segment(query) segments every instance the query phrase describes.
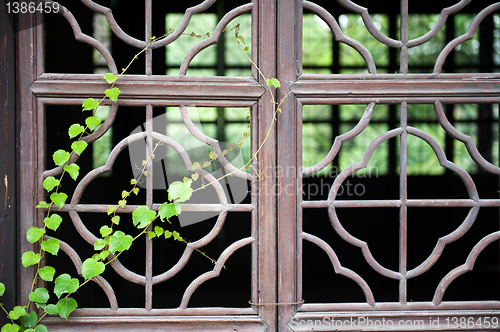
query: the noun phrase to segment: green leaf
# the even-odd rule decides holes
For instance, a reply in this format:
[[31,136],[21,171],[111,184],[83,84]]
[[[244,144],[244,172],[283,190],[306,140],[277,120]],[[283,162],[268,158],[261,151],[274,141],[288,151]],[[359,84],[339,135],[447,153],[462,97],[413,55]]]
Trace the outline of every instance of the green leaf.
[[99,117],[95,116],[90,116],[92,117],[88,117],[85,121],[85,123],[90,130],[92,131],[101,123],[101,119]]
[[41,259],[41,255],[39,254],[35,254],[35,253],[31,251],[26,251],[22,256],[22,262],[23,266],[27,268],[28,267],[32,265],[35,265],[39,263]]
[[37,204],[36,208],[48,208],[50,207],[50,203],[49,205],[46,201],[40,201],[38,205]]
[[56,179],[52,176],[50,176],[46,178],[43,183],[43,187],[49,192],[54,188],[60,185],[60,181]]
[[156,237],[156,233],[151,231],[148,231],[148,238],[151,239]]
[[92,99],[94,98],[89,98],[82,102],[83,111],[84,110],[92,110],[98,107],[99,105],[99,101]]
[[100,229],[100,233],[102,237],[105,237],[109,235],[113,232],[113,229],[107,226],[102,226]]
[[3,295],[5,291],[5,289],[6,289],[4,284],[0,282],[0,296],[4,296]]
[[137,196],[139,192],[139,188],[135,187],[137,188],[133,188],[132,191],[136,196]]
[[183,182],[177,181],[171,183],[167,191],[168,191],[168,197],[170,201],[174,201],[175,200],[178,202],[183,202],[188,200],[191,196],[193,192],[193,190],[191,187],[192,180],[190,178],[188,181],[184,180]]
[[106,259],[110,254],[110,251],[106,250],[104,252],[103,250],[100,254],[99,252],[99,258],[102,260]]
[[[54,288],[54,293],[59,299],[63,293],[74,293],[79,287],[79,280],[75,278],[70,278],[72,277],[68,274],[62,274],[55,279]],[[82,268],[83,270],[83,266],[82,264]]]
[[114,224],[118,225],[120,221],[120,216],[115,216],[111,218],[111,220],[113,223]]
[[127,202],[128,201],[124,199],[119,201],[118,200],[118,205],[123,208],[124,208]]
[[75,124],[71,125],[68,131],[69,137],[72,138],[76,137],[77,136],[85,131],[85,127],[79,124]]
[[34,332],[48,332],[48,329],[42,324],[38,324],[35,328]]
[[46,281],[50,281],[49,282],[53,281],[54,276],[55,274],[55,270],[53,267],[49,266],[42,267],[44,268],[39,269],[39,274],[40,278]]
[[13,320],[17,320],[18,319],[22,316],[26,314],[26,312],[25,307],[19,306],[15,306],[9,313],[9,318]]
[[51,238],[49,239],[41,242],[41,249],[52,254],[53,255],[57,255],[59,250],[59,242],[57,239]]
[[52,230],[56,231],[57,229],[60,225],[62,221],[62,217],[57,214],[54,213],[49,216],[51,217],[46,217],[44,220],[46,227]]
[[48,300],[50,296],[48,290],[44,288],[38,288],[29,294],[29,300],[34,302],[41,303],[47,303]]
[[60,317],[67,319],[68,317],[71,313],[73,311],[78,307],[77,303],[74,299],[70,297],[71,298],[64,298],[59,300],[56,305],[57,306]]
[[177,231],[173,231],[172,234],[174,238],[174,240],[179,241],[183,241],[183,239]]
[[117,76],[111,73],[107,73],[104,75],[104,79],[110,84],[114,83],[117,80]]
[[128,195],[129,197],[129,192],[128,192],[124,190],[123,190],[121,194],[122,198],[123,199],[127,197]]
[[61,149],[54,152],[53,157],[53,161],[54,161],[56,165],[60,166],[64,164],[69,160],[70,154],[70,153],[64,150]]
[[165,230],[164,235],[165,239],[167,239],[171,237],[172,236],[172,232],[168,231],[169,230]]
[[159,226],[155,226],[154,230],[155,234],[159,237],[160,236],[164,233],[164,229],[163,228]]
[[243,43],[244,45],[245,43],[245,41],[243,37],[239,35],[236,35],[236,39],[237,39]]
[[79,170],[80,168],[77,164],[73,163],[64,166],[64,170],[69,173],[69,174],[73,180],[76,180],[79,174]]
[[84,151],[88,144],[88,143],[82,140],[80,140],[72,143],[71,147],[74,152],[79,155],[81,155],[83,151]]
[[199,162],[194,162],[192,165],[191,170],[193,170],[194,171],[199,169],[200,167],[201,169],[201,166]]
[[117,87],[115,87],[111,89],[106,89],[105,92],[106,96],[111,100],[116,102],[118,98],[118,97],[121,92]]
[[105,264],[94,259],[90,258],[84,261],[82,265],[82,276],[86,279],[88,279],[94,277],[103,273],[105,269]]
[[22,324],[26,327],[33,327],[36,323],[38,319],[37,313],[34,311],[33,311],[28,314],[20,317],[20,320]]
[[107,209],[107,214],[110,215],[114,213],[118,207],[110,205],[109,205]]
[[29,327],[31,327],[36,324],[36,323],[38,319],[38,315],[36,313],[36,311],[33,311],[28,314],[23,316],[21,316],[21,322],[24,326]]
[[104,238],[106,239],[97,239],[95,243],[94,244],[94,250],[102,250],[109,242],[109,238]]
[[137,228],[141,229],[147,227],[156,216],[156,212],[155,211],[151,211],[147,206],[140,206],[134,210],[132,214],[133,223]]
[[278,79],[274,78],[270,78],[272,79],[267,79],[267,85],[270,86],[272,85],[273,86],[276,88],[279,88],[281,85]]
[[181,213],[181,205],[177,202],[170,203],[166,202],[160,206],[159,211],[160,217],[162,220],[166,218],[168,220],[170,217],[178,215]]
[[44,309],[47,305],[48,304],[35,302],[35,304],[37,308],[41,308]]
[[137,184],[137,180],[135,179],[131,179],[130,182],[131,185],[133,185]]
[[53,315],[58,313],[58,309],[56,305],[52,304],[48,304],[44,309],[45,312],[50,315]]
[[196,181],[199,177],[199,173],[195,173],[191,175],[191,179],[194,181]]
[[51,200],[59,207],[60,210],[65,204],[65,202],[68,196],[64,193],[52,193],[50,196]]
[[26,234],[27,239],[30,243],[34,243],[38,241],[45,233],[45,229],[36,227],[33,227],[29,228]]
[[20,328],[17,324],[5,324],[2,328],[0,332],[18,332]]
[[131,247],[133,241],[133,237],[129,235],[127,235],[121,231],[117,231],[110,237],[109,242],[109,251],[113,254],[120,251],[127,250]]

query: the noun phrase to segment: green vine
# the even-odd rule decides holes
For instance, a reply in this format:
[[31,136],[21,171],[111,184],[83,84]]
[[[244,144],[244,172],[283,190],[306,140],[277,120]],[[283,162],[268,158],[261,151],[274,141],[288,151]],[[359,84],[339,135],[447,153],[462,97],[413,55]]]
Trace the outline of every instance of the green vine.
[[[51,176],[44,179],[43,186],[49,195],[50,202],[42,201],[35,207],[47,210],[43,227],[34,226],[28,229],[25,237],[30,243],[39,245],[37,251],[26,251],[21,258],[22,265],[26,268],[34,265],[35,271],[27,304],[16,306],[8,312],[1,302],[0,306],[11,322],[3,326],[0,332],[45,332],[49,330],[40,322],[48,315],[58,315],[66,320],[78,305],[72,295],[91,280],[104,272],[107,265],[114,261],[124,252],[130,249],[134,241],[146,234],[149,239],[162,237],[189,244],[177,231],[171,231],[164,227],[164,222],[170,223],[169,219],[181,213],[181,203],[189,200],[194,192],[204,189],[216,182],[241,170],[252,167],[251,163],[255,159],[270,135],[278,113],[282,112],[280,107],[287,95],[277,104],[270,87],[279,88],[281,83],[275,78],[267,79],[247,54],[248,48],[243,37],[239,33],[239,25],[223,31],[234,31],[239,47],[267,84],[267,88],[274,106],[274,117],[266,136],[248,162],[242,167],[196,189],[192,189],[192,184],[199,179],[200,170],[208,167],[219,158],[235,148],[243,144],[243,140],[249,136],[250,124],[243,134],[243,139],[234,144],[229,144],[229,150],[224,150],[220,156],[213,151],[209,153],[208,160],[202,163],[194,162],[191,167],[192,175],[169,185],[167,201],[161,204],[157,212],[144,205],[136,208],[132,213],[132,223],[140,232],[135,236],[114,229],[121,221],[117,211],[126,206],[128,198],[139,193],[138,185],[143,177],[147,177],[147,167],[154,158],[156,149],[165,142],[161,140],[155,145],[147,160],[143,161],[139,177],[130,180],[131,189],[122,191],[118,204],[108,206],[107,213],[110,217],[110,223],[101,227],[99,231],[101,236],[94,243],[95,254],[83,261],[81,271],[83,282],[65,273],[55,277],[57,271],[51,266],[41,266],[42,259],[46,254],[57,255],[61,244],[56,238],[44,237],[48,229],[56,232],[64,219],[58,214],[53,212],[54,208],[63,209],[69,195],[61,191],[61,184],[66,173],[76,182],[80,168],[76,163],[69,163],[73,154],[82,155],[88,144],[83,139],[84,135],[94,131],[101,122],[100,118],[96,116],[97,109],[108,99],[116,103],[121,92],[116,83],[138,57],[155,42],[168,36],[173,30],[160,37],[152,37],[150,43],[138,53],[132,59],[119,75],[108,73],[103,77],[111,86],[104,91],[104,96],[99,100],[89,98],[82,102],[82,110],[93,113],[85,119],[85,125],[76,123],[71,125],[68,130],[69,139],[73,140],[70,151],[59,149],[52,156],[53,162],[63,170],[58,178]],[[58,300],[55,304],[49,304],[50,293],[46,288],[36,286],[39,280],[54,283],[53,292]],[[193,33],[184,35],[197,38],[209,37],[210,33],[202,35]],[[0,282],[0,296],[4,295],[6,289],[4,284]],[[207,258],[214,264],[218,263],[198,249],[195,250]],[[33,305],[43,312],[39,316]],[[159,220],[160,224],[152,225]]]

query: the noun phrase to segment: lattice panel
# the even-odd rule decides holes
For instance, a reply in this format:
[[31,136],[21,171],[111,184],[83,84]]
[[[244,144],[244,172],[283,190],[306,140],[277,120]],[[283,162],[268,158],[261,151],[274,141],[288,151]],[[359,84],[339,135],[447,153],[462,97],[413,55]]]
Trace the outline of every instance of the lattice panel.
[[[188,150],[183,145],[187,144],[168,134],[168,125],[162,122],[166,117],[153,117],[153,107],[176,107],[182,118],[182,123],[199,146],[206,146],[205,159],[209,160],[208,151],[213,151],[219,156],[216,167],[221,174],[230,174],[233,181],[239,181],[239,190],[244,186],[242,198],[236,201],[228,188],[228,181],[218,181],[212,172],[199,170],[200,183],[213,185],[205,190],[205,199],[195,199],[202,194],[195,194],[193,201],[181,204],[183,213],[204,213],[215,217],[214,226],[200,238],[186,244],[185,249],[175,263],[161,273],[155,273],[152,240],[146,240],[145,248],[140,250],[145,256],[139,259],[145,263],[142,273],[128,267],[129,263],[138,258],[114,259],[109,266],[121,280],[142,286],[145,290],[145,303],[137,303],[137,314],[146,310],[151,311],[153,307],[154,286],[161,284],[177,276],[195,256],[206,246],[217,241],[218,236],[224,232],[227,214],[250,213],[254,211],[254,203],[241,202],[249,193],[249,185],[254,179],[252,174],[226,157],[225,147],[218,140],[202,132],[201,127],[192,121],[187,108],[199,105],[223,107],[228,106],[252,106],[256,99],[244,97],[250,79],[239,85],[243,96],[236,101],[228,102],[233,96],[234,91],[225,92],[223,87],[216,86],[224,80],[212,79],[211,86],[219,91],[221,98],[211,96],[204,100],[201,96],[203,88],[195,87],[194,100],[187,99],[173,102],[155,101],[155,97],[138,98],[137,91],[143,88],[147,96],[148,86],[137,87],[129,86],[131,94],[117,104],[112,102],[109,114],[98,130],[82,139],[90,145],[117,126],[117,120],[123,121],[128,112],[123,112],[123,107],[132,106],[142,109],[143,120],[136,124],[140,129],[121,139],[113,147],[104,165],[87,171],[78,181],[75,190],[70,196],[71,201],[62,208],[65,222],[71,221],[78,235],[92,248],[98,238],[95,234],[96,220],[92,216],[96,214],[106,215],[109,204],[115,204],[113,198],[103,202],[89,203],[84,198],[92,194],[86,194],[87,187],[97,188],[93,182],[102,183],[103,176],[117,168],[126,167],[137,167],[132,160],[128,165],[121,165],[124,156],[137,146],[142,146],[143,160],[148,160],[156,146],[160,146],[159,151],[169,151],[182,161],[179,171],[189,175],[197,171],[191,168],[195,161],[202,163],[207,160],[193,160]],[[241,248],[250,246],[254,251],[255,233],[254,218],[242,217],[232,217],[251,224],[241,226],[249,231],[247,236],[230,243],[214,258],[217,262],[213,268],[194,278],[188,285],[177,308],[165,310],[170,314],[177,314],[186,310],[192,295],[206,281],[218,277],[232,255]],[[152,33],[152,1],[146,1],[145,18],[145,40],[139,40],[120,27],[111,9],[89,0],[84,0],[80,2],[93,12],[104,15],[113,35],[123,42],[139,51],[149,46]],[[157,84],[152,74],[153,50],[163,48],[183,37],[186,28],[198,13],[203,13],[214,4],[216,0],[206,0],[185,10],[184,17],[178,27],[165,38],[152,43],[144,53],[146,66],[144,79],[155,89],[162,89],[162,81]],[[185,56],[180,67],[178,80],[185,76],[192,59],[203,50],[217,43],[229,22],[243,14],[251,13],[254,4],[249,3],[228,12],[219,22],[209,37],[200,40]],[[60,13],[71,26],[76,40],[89,45],[102,55],[110,72],[119,74],[119,67],[127,64],[118,64],[104,44],[83,32],[73,14],[61,4]],[[140,184],[144,191],[141,202],[131,204],[117,210],[123,221],[142,203],[157,212],[166,194],[161,193],[155,177],[149,176]],[[111,311],[103,311],[112,314],[121,308],[112,282],[108,282],[104,277],[100,276],[94,280],[106,295]],[[61,249],[71,260],[77,272],[81,274],[82,260],[86,258],[73,247],[71,240],[61,241]],[[147,167],[148,174],[165,171],[165,163],[169,162],[168,156],[159,154],[163,161]],[[43,180],[49,176],[59,176],[63,171],[62,167],[50,168],[44,171],[39,183],[41,189]],[[59,103],[56,96],[44,101],[47,105]],[[87,82],[98,85],[103,82],[96,82],[92,76]],[[80,157],[74,154],[69,162],[76,162]],[[161,93],[170,98],[168,88]],[[250,90],[260,86],[250,83]],[[78,97],[68,104],[78,103]],[[251,293],[242,301],[247,303]],[[163,191],[169,185],[163,182]],[[246,265],[253,265],[250,259]],[[45,92],[51,94],[49,87]],[[254,96],[260,96],[262,90]],[[175,82],[171,85],[175,90]],[[244,144],[250,144],[249,139]],[[74,81],[77,86],[81,83]]]
[[[306,190],[301,206],[304,210],[326,209],[331,229],[337,234],[334,241],[329,234],[312,234],[302,230],[300,237],[320,248],[328,257],[327,261],[336,273],[353,281],[364,296],[364,303],[350,303],[347,299],[335,300],[336,293],[322,297],[322,304],[305,304],[300,311],[331,310],[384,310],[419,309],[499,308],[499,301],[446,302],[446,291],[457,279],[473,269],[482,251],[500,238],[499,230],[480,236],[463,262],[443,275],[433,289],[434,296],[427,301],[413,301],[408,294],[410,280],[427,274],[444,259],[442,255],[452,248],[451,244],[474,231],[474,224],[486,222],[477,218],[480,211],[500,207],[500,200],[481,193],[471,175],[452,160],[442,147],[443,138],[434,136],[426,130],[409,124],[412,107],[426,105],[433,112],[440,131],[466,148],[468,154],[477,168],[490,175],[500,175],[500,168],[489,161],[481,154],[473,137],[458,130],[445,113],[443,104],[461,104],[468,96],[467,102],[483,102],[478,94],[469,93],[464,85],[463,95],[448,96],[445,90],[440,91],[441,97],[433,93],[432,86],[418,85],[418,79],[451,78],[456,76],[443,74],[445,63],[452,51],[468,40],[473,39],[483,20],[500,9],[500,3],[488,4],[471,21],[465,32],[441,47],[430,74],[408,74],[413,49],[432,40],[442,31],[451,16],[459,12],[471,1],[459,1],[454,5],[443,9],[438,19],[425,34],[413,39],[408,38],[408,22],[410,15],[407,0],[401,3],[400,39],[396,39],[381,32],[388,29],[378,27],[368,9],[348,0],[337,1],[350,12],[358,14],[364,24],[359,27],[383,46],[399,50],[401,71],[395,74],[378,74],[376,61],[366,46],[343,32],[334,15],[313,2],[303,1],[303,10],[317,15],[329,26],[335,42],[344,44],[356,51],[364,60],[366,74],[307,75],[293,85],[292,89],[304,105],[334,105],[337,113],[340,106],[352,104],[364,105],[366,111],[357,117],[352,128],[334,137],[332,146],[322,160],[313,165],[306,164],[300,173],[304,179],[325,171],[343,155],[349,155],[349,144],[365,134],[366,128],[376,126],[381,120],[372,121],[375,113],[385,111],[388,104],[398,109],[398,118],[394,127],[379,134],[364,147],[364,153],[353,163],[333,175],[324,199],[311,200]],[[411,197],[408,178],[409,157],[411,147],[408,142],[422,141],[432,152],[436,167],[444,168],[440,174],[454,173],[454,180],[462,185],[467,196],[462,199],[432,197],[433,186],[427,182],[429,198]],[[398,253],[397,268],[387,266],[387,257],[372,252],[370,242],[355,235],[363,223],[348,212],[360,209],[395,209],[399,210],[398,231]],[[415,266],[410,266],[408,258],[412,250],[419,250],[418,245],[408,246],[409,232],[419,227],[409,223],[410,214],[419,209],[431,209],[437,213],[433,217],[447,223],[445,209],[465,208],[469,211],[454,229],[439,237],[430,253]],[[369,174],[368,168],[374,164],[374,155],[391,145],[396,145],[398,188],[387,190],[397,195],[393,198],[363,198],[364,193],[347,195],[345,191],[357,172]],[[392,279],[397,301],[377,300],[372,271],[384,279]],[[361,267],[359,258],[354,265],[347,254],[339,255],[335,252],[339,239],[358,249],[371,272]],[[380,223],[372,239],[396,234],[384,228],[389,220],[381,220],[374,212],[373,219],[362,222]],[[413,91],[401,84],[401,89],[390,80],[400,80],[403,76],[417,85]],[[303,228],[313,229],[314,218],[304,211],[298,214],[304,215]],[[389,184],[380,179],[374,179],[382,193]],[[370,80],[370,93],[361,86],[364,80]],[[430,233],[434,230],[420,231],[419,236]],[[361,215],[368,219],[369,212]]]

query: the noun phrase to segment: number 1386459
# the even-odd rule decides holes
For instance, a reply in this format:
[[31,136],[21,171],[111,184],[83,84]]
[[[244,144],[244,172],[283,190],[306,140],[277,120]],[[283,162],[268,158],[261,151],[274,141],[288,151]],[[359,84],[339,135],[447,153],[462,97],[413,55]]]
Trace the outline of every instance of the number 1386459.
[[45,13],[58,13],[60,9],[59,3],[55,2],[41,2],[37,4],[36,2],[24,2],[26,1],[17,2],[11,1],[13,2],[7,2],[6,5],[7,12],[10,14],[24,14]]

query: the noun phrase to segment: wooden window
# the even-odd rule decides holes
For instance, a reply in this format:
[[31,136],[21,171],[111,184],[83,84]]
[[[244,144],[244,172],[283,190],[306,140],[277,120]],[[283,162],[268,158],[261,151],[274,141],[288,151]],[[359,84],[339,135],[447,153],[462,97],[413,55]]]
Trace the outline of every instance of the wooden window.
[[[85,98],[101,96],[108,86],[101,75],[108,70],[117,74],[150,39],[172,30],[211,35],[203,38],[175,35],[152,45],[117,83],[122,91],[118,103],[108,103],[101,111],[103,125],[87,138],[90,151],[80,158],[81,178],[63,184],[70,197],[62,212],[65,226],[55,235],[66,243],[58,257],[49,260],[58,270],[76,275],[81,261],[93,253],[92,245],[100,226],[108,221],[107,206],[116,203],[134,173],[133,144],[151,145],[165,136],[170,139],[137,198],[120,211],[124,219],[141,203],[155,210],[165,199],[170,176],[189,174],[174,161],[177,154],[203,146],[202,155],[227,143],[237,142],[250,123],[250,134],[241,157],[245,161],[266,141],[252,167],[233,178],[243,182],[244,198],[236,199],[229,182],[222,182],[204,199],[184,203],[182,215],[195,222],[174,220],[170,230],[178,230],[191,244],[146,240],[138,242],[77,298],[80,306],[67,321],[53,316],[44,320],[50,331],[85,331],[98,325],[101,330],[151,331],[155,329],[197,331],[422,330],[452,330],[496,328],[500,322],[498,226],[498,108],[500,87],[498,69],[499,3],[474,1],[418,3],[407,1],[231,1],[190,1],[184,2],[61,0],[61,15],[2,15],[2,22],[16,21],[16,109],[6,102],[7,124],[17,124],[16,136],[4,126],[6,147],[2,152],[16,160],[17,170],[8,165],[7,179],[17,175],[17,208],[2,226],[2,234],[18,234],[21,251],[32,248],[23,235],[29,227],[43,223],[44,211],[34,208],[44,197],[43,178],[62,172],[51,163],[51,153],[70,144],[65,128],[84,119],[80,105]],[[245,60],[226,27],[231,27],[239,22],[253,60],[268,78],[278,78],[282,87],[275,92],[279,101],[286,96],[276,123],[266,82]],[[10,265],[0,275],[19,291],[19,301],[28,296],[33,269],[20,269],[18,282],[13,281],[13,254],[0,249],[1,259]],[[10,32],[0,64],[12,64],[14,34]],[[219,262],[215,266],[195,250],[201,250]],[[236,157],[218,171],[230,172]],[[16,205],[9,193],[2,199]]]

